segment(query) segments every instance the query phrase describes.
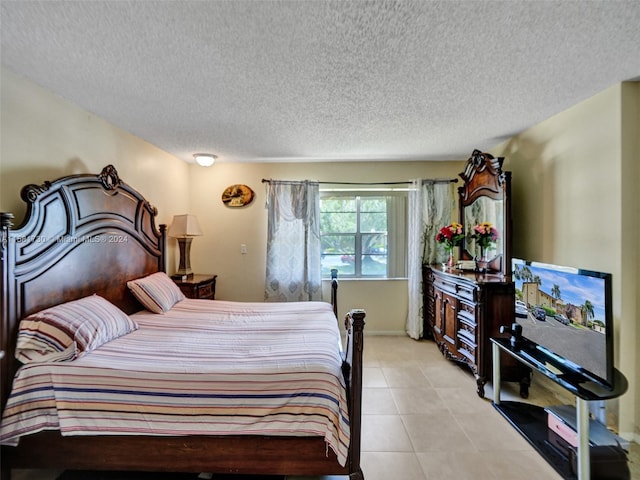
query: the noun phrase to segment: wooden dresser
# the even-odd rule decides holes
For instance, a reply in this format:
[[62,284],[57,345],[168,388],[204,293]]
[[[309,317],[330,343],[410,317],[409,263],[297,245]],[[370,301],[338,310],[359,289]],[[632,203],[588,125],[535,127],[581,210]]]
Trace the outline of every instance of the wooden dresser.
[[[499,274],[479,274],[457,270],[443,271],[440,265],[432,266],[424,265],[423,270],[424,334],[432,337],[445,357],[468,365],[476,377],[478,395],[484,398],[484,385],[492,377],[492,352],[490,337],[509,337],[499,333],[500,325],[510,326],[514,321],[515,297],[515,285],[509,278]],[[504,354],[501,358],[501,376],[504,381],[519,381],[521,396],[527,397],[530,380],[530,370],[508,355]]]

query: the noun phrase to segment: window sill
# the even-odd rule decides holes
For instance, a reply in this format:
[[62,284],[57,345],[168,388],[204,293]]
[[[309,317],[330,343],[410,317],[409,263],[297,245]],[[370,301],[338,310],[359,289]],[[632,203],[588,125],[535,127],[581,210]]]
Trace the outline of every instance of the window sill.
[[[359,277],[361,278],[351,277],[339,277],[336,279],[340,282],[355,281],[367,281],[365,282],[374,281],[406,281],[409,279],[406,277],[383,278],[381,277],[369,278],[365,278]],[[322,277],[322,281],[330,282],[332,278],[326,277]]]

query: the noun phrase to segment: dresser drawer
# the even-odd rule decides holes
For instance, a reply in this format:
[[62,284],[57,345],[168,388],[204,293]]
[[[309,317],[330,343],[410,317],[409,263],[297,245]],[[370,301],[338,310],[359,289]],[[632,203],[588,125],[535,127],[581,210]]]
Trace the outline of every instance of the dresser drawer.
[[468,337],[475,341],[476,335],[476,325],[474,319],[468,319],[461,315],[458,315],[458,319],[459,321],[458,325],[459,329],[459,335],[461,331]]
[[196,299],[202,299],[215,300],[215,288],[217,275],[212,275],[194,274],[185,279],[174,280],[182,292],[187,298]]
[[456,294],[461,298],[468,300],[472,302],[477,302],[477,287],[470,285],[466,283],[460,283],[456,285],[457,289]]
[[457,294],[458,290],[458,284],[446,278],[436,277],[433,284],[435,289],[452,294]]
[[457,340],[457,349],[459,353],[463,355],[471,361],[474,366],[476,362],[476,352],[477,344],[474,335],[466,330],[462,329],[458,331]]
[[456,295],[459,298],[473,302],[477,302],[477,287],[466,282],[460,282],[453,279],[441,277],[436,277],[432,288]]
[[473,323],[475,326],[476,312],[476,306],[475,304],[471,304],[460,300],[459,305],[459,314],[460,314],[468,318],[473,319]]
[[211,283],[207,283],[207,284],[199,286],[197,289],[197,298],[208,298],[213,296],[213,284]]

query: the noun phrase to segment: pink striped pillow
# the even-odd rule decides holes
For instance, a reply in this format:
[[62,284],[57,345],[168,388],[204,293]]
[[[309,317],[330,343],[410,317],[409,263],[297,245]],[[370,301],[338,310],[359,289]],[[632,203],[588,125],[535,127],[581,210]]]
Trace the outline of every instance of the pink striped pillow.
[[72,360],[92,351],[104,344],[114,339],[138,329],[138,325],[117,307],[98,295],[93,295],[55,306],[30,315],[20,322],[15,356],[21,363],[54,362]]
[[134,295],[146,309],[154,313],[162,314],[171,309],[177,303],[186,298],[177,285],[163,272],[158,272],[148,276],[127,282],[128,287]]

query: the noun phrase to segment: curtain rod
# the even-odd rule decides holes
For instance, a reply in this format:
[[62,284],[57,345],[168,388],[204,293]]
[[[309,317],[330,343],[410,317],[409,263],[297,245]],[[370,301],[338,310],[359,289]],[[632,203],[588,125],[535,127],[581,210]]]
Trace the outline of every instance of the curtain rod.
[[434,180],[428,179],[422,180],[422,185],[426,184],[445,183],[457,183],[459,179],[455,178],[452,178],[454,179],[432,179]]
[[[412,181],[384,182],[352,182],[330,181],[321,181],[317,182],[313,181],[311,182],[321,184],[346,185],[399,185],[410,184]],[[455,178],[453,179],[431,179],[423,180],[421,184],[448,183],[457,183],[459,179]],[[298,181],[275,180],[271,179],[266,179],[262,178],[262,183],[269,183],[273,182],[286,183],[298,183]]]

